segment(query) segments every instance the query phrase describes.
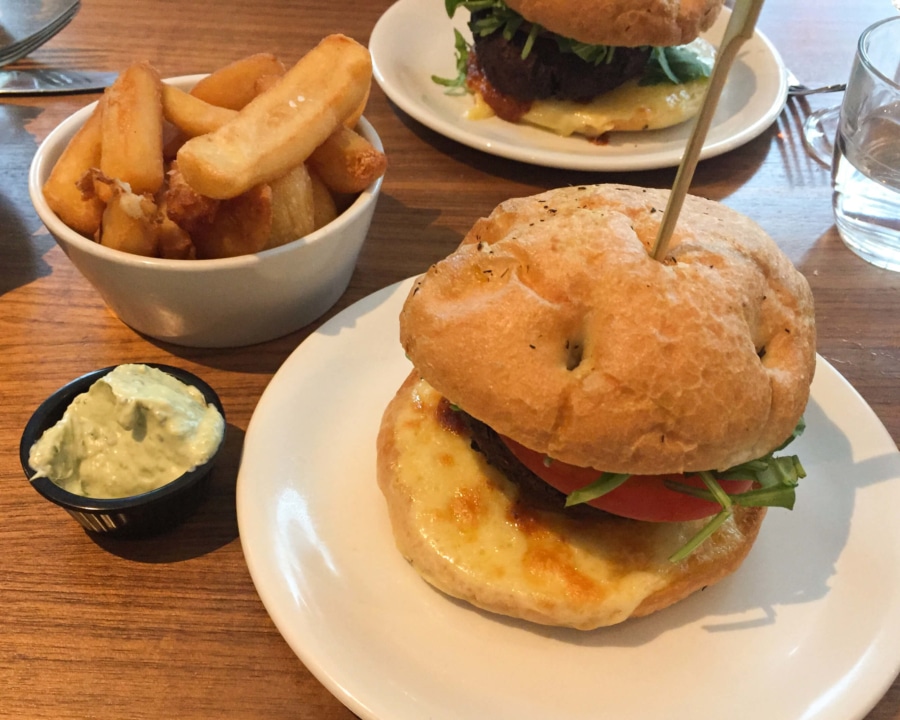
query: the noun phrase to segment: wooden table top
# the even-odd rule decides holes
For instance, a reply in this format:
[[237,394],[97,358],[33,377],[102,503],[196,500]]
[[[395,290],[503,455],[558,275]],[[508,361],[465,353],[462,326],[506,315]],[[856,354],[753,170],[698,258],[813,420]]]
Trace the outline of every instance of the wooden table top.
[[[242,441],[257,400],[280,365],[318,324],[256,347],[222,350],[178,348],[141,337],[114,317],[41,226],[27,195],[27,171],[37,145],[61,119],[96,96],[0,99],[0,519],[0,718],[305,718],[324,720],[354,717],[305,668],[278,633],[257,595],[242,554],[235,509],[235,486]],[[218,390],[232,429],[208,499],[189,523],[152,541],[100,541],[83,532],[65,513],[44,503],[23,478],[17,455],[20,432],[36,406],[61,384],[89,370],[126,361],[167,362],[197,372]],[[770,128],[739,149],[699,164],[691,192],[721,201],[759,221],[807,276],[816,297],[820,354],[836,367],[878,414],[896,443],[900,431],[900,276],[865,264],[843,246],[833,226],[828,171],[805,154],[799,130],[808,111],[834,103],[836,95],[791,102]],[[371,230],[349,289],[326,318],[379,288],[418,273],[452,250],[472,223],[504,199],[567,184],[610,181],[669,188],[675,169],[628,173],[575,172],[520,164],[466,148],[416,123],[374,87],[367,114],[382,138],[391,162]],[[251,52],[268,50],[291,62],[327,34],[340,31],[365,43],[389,0],[258,0],[254,2],[159,0],[147,3],[83,0],[81,11],[67,29],[32,57],[36,62],[115,71],[146,58],[166,76],[206,72]],[[883,0],[768,0],[758,24],[794,72],[809,83],[846,80],[859,32],[891,10]],[[896,682],[867,717],[873,720],[900,720],[900,682]]]

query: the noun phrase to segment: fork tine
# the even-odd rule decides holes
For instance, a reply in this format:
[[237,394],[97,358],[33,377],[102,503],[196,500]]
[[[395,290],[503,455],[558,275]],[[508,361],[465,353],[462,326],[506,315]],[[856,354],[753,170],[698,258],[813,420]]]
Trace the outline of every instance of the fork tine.
[[43,44],[60,32],[63,28],[69,24],[76,13],[72,13],[58,18],[43,30],[33,34],[31,37],[22,42],[23,45],[27,45],[32,48],[36,45]]
[[21,48],[32,44],[36,39],[45,37],[49,35],[54,34],[72,19],[80,6],[80,2],[71,6],[65,11],[53,19],[48,23],[31,34],[10,45],[3,49],[4,54],[12,50],[17,50]]
[[58,34],[73,18],[80,8],[80,0],[76,0],[66,10],[45,26],[31,35],[5,48],[0,51],[0,66],[12,63],[26,56]]
[[[41,35],[46,40],[56,34],[67,25],[68,25],[80,9],[80,0],[72,4],[69,8],[58,16],[41,30],[38,31],[30,37],[34,38]],[[27,37],[25,41],[30,40]]]
[[9,58],[17,59],[25,56],[48,41],[58,32],[55,27],[48,30],[36,33],[8,48],[0,54],[0,58],[6,59]]
[[0,57],[8,62],[11,59],[17,59],[25,56],[41,45],[45,43],[55,35],[70,21],[72,16],[58,18],[51,23],[40,30],[14,44],[7,47],[0,52]]

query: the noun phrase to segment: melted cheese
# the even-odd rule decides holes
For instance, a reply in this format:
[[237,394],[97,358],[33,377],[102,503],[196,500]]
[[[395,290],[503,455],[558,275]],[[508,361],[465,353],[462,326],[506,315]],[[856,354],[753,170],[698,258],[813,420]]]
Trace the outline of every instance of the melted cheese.
[[586,105],[569,102],[536,102],[523,117],[524,122],[551,130],[560,135],[580,134],[589,137],[596,137],[612,131],[639,131],[661,129],[682,123],[698,113],[708,84],[707,80],[699,80],[687,84],[674,86],[669,85],[640,86],[633,83],[626,84]]
[[[666,524],[642,523],[603,515],[601,520],[578,521],[560,514],[529,509],[516,502],[517,488],[472,450],[467,432],[442,418],[439,394],[424,381],[412,379],[405,384],[386,412],[379,438],[379,482],[388,502],[397,546],[427,581],[447,593],[489,610],[541,623],[586,628],[618,623],[632,615],[647,598],[683,581],[684,574],[706,559],[695,557],[677,565],[666,558],[700,528],[696,523]],[[708,549],[715,555],[741,539],[731,520],[720,536],[722,544]]]

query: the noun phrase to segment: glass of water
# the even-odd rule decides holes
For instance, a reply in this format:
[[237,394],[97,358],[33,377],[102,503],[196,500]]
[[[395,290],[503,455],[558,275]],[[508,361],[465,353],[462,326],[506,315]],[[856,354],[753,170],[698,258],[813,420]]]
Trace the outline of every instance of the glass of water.
[[861,36],[841,108],[832,161],[833,207],[837,228],[845,244],[854,252],[874,265],[900,272],[900,16],[883,20],[867,28]]

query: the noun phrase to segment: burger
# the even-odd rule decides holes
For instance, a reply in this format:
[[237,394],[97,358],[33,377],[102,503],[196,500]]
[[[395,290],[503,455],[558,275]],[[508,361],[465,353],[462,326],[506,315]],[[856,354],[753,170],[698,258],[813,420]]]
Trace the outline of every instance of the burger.
[[664,258],[650,255],[669,192],[621,185],[565,187],[504,202],[474,225],[456,250],[417,279],[400,313],[400,341],[414,368],[385,410],[377,439],[378,475],[398,549],[425,580],[444,593],[491,612],[548,625],[593,629],[660,610],[735,572],[750,551],[769,507],[793,507],[796,486],[805,473],[799,458],[782,450],[801,430],[815,364],[815,330],[812,294],[805,279],[758,224],[723,205],[688,195]]
[[619,0],[444,0],[451,18],[461,7],[470,11],[471,45],[456,31],[457,78],[432,77],[453,92],[470,92],[476,100],[467,117],[478,119],[495,115],[506,121],[533,124],[565,136],[578,134],[593,138],[611,131],[640,131],[670,127],[696,115],[703,100],[714,59],[714,48],[698,35],[713,24],[721,8],[722,0],[642,0],[626,2]]

